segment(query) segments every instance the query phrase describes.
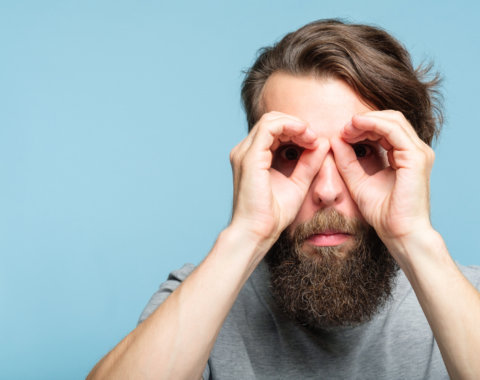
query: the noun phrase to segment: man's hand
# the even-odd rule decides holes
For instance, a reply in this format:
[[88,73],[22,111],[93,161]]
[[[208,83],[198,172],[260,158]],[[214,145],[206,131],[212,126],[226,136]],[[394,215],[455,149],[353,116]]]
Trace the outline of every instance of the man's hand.
[[[309,128],[307,123],[293,116],[278,112],[271,112],[263,115],[246,138],[233,149],[230,156],[233,171],[234,183],[234,195],[232,225],[239,226],[244,230],[256,237],[273,243],[279,235],[294,219],[304,199],[312,180],[320,168],[329,148],[328,142],[324,139],[319,139],[313,131]],[[272,160],[276,150],[280,146],[287,143],[291,143],[305,149],[298,160],[293,171],[288,177],[272,168]]]
[[[434,159],[434,152],[419,139],[413,128],[401,113],[393,111],[376,111],[353,117],[352,122],[344,128],[341,137],[331,141],[337,166],[353,198],[368,223],[372,225],[391,253],[400,265],[410,282],[435,336],[451,379],[479,379],[480,365],[477,359],[480,346],[480,334],[477,326],[480,318],[480,294],[460,272],[450,256],[441,236],[431,227],[429,215],[429,178]],[[389,167],[369,175],[363,170],[350,145],[365,140],[377,141],[387,152]]]
[[[351,123],[346,126],[342,132],[341,137],[331,141],[333,151],[338,168],[350,191],[351,195],[368,223],[373,226],[380,237],[389,248],[394,248],[397,240],[433,229],[430,224],[429,205],[429,178],[434,159],[433,150],[419,138],[411,125],[399,111],[374,111],[353,117]],[[350,145],[365,140],[378,142],[387,152],[389,166],[371,175],[366,173]]]
[[[234,178],[234,201],[232,223],[219,236],[209,254],[188,277],[160,306],[152,315],[135,329],[98,363],[89,375],[89,379],[105,379],[138,378],[141,373],[155,378],[196,379],[201,377],[218,334],[241,289],[257,265],[284,228],[288,226],[297,214],[312,181],[322,164],[329,146],[326,139],[320,140],[303,120],[277,112],[270,112],[262,117],[246,138],[232,150],[231,156]],[[272,168],[272,160],[278,147],[286,143],[298,145],[303,151],[289,177]]]

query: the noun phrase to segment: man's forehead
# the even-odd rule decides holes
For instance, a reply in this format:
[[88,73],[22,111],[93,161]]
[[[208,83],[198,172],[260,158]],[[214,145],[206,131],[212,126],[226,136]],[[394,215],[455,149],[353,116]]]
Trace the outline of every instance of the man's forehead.
[[371,110],[346,82],[332,77],[316,77],[312,75],[296,76],[289,74],[278,72],[270,76],[265,85],[262,96],[262,108],[264,112],[277,111],[293,115],[310,123],[311,127],[318,132],[328,132],[331,128],[336,129],[348,123],[353,115],[366,112]]

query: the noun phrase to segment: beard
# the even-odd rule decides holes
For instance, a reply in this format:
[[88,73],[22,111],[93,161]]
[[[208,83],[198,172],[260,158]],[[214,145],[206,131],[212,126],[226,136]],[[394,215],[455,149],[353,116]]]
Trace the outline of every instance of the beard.
[[[271,276],[271,291],[280,309],[290,318],[307,327],[314,329],[326,329],[344,326],[355,326],[370,320],[387,301],[391,295],[399,267],[373,228],[364,222],[357,219],[348,219],[333,209],[318,211],[312,219],[297,226],[292,237],[288,229],[284,231],[265,257]],[[305,243],[310,236],[329,230],[340,231],[349,234],[351,238],[345,243],[335,246],[320,247]]]

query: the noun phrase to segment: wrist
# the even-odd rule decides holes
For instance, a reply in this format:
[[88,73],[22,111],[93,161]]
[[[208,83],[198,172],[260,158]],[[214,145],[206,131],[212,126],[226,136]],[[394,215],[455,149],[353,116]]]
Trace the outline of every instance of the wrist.
[[240,218],[234,216],[226,229],[227,232],[233,236],[240,238],[245,241],[250,245],[253,245],[261,247],[266,247],[266,251],[273,245],[280,235],[281,231],[277,231],[278,229],[274,220],[260,220],[257,218]]
[[420,228],[409,234],[393,239],[386,239],[384,243],[401,268],[406,272],[410,272],[416,268],[420,268],[425,265],[440,264],[452,261],[442,237],[432,226]]
[[241,223],[235,223],[233,222],[221,232],[218,239],[221,244],[229,247],[228,251],[231,255],[238,256],[247,260],[254,268],[261,261],[268,251],[278,238],[278,236],[264,236],[251,230]]

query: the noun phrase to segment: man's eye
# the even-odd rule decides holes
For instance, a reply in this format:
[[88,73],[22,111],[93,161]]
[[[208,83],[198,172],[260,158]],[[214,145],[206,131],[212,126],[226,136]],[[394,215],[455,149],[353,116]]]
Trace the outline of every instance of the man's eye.
[[279,153],[281,158],[287,161],[295,161],[299,159],[301,154],[303,150],[299,146],[290,145],[281,148]]
[[358,158],[363,158],[368,156],[372,154],[373,153],[373,149],[370,145],[359,143],[361,144],[355,144],[352,146],[357,157]]

